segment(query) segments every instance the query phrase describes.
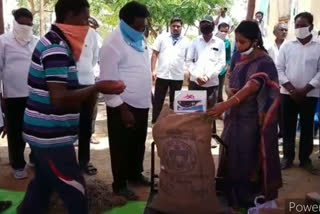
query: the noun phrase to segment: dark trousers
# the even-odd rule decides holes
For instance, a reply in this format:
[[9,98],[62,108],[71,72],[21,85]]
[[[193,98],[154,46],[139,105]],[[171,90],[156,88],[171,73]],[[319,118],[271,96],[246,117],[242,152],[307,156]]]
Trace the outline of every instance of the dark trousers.
[[[212,107],[217,103],[218,87],[218,86],[207,87],[203,87],[192,81],[190,81],[188,89],[191,90],[203,90],[207,91],[207,108],[211,108]],[[214,119],[212,126],[212,133],[215,134],[216,134],[216,123]]]
[[85,182],[78,164],[76,158],[75,150],[73,145],[66,146],[51,148],[44,148],[32,147],[34,159],[35,159],[35,176],[29,185],[18,214],[42,214],[46,213],[49,205],[49,200],[52,192],[57,192],[63,201],[65,206],[67,209],[69,214],[88,214],[88,206],[85,189]]
[[147,134],[148,120],[148,113],[149,109],[140,109],[129,106],[129,109],[133,115],[136,123],[134,128],[126,128],[121,120],[120,111],[119,107],[115,108],[107,107],[108,128],[111,162],[113,177],[113,190],[116,191],[122,188],[125,188],[127,184],[127,180],[132,180],[136,179],[140,177],[143,170],[143,164],[145,149],[145,143]]
[[225,80],[226,73],[223,75],[219,75],[219,81],[218,96],[218,102],[223,102],[223,91]]
[[[24,152],[26,143],[25,142],[22,135],[23,129],[23,121],[26,104],[28,97],[24,97],[22,98],[6,98],[5,101],[6,112],[5,113],[7,124],[7,136],[8,144],[9,160],[11,165],[13,169],[23,169],[26,163],[24,157]],[[31,152],[30,154],[30,161],[32,161]]]
[[303,164],[310,163],[311,161],[309,157],[312,153],[313,147],[313,132],[314,116],[317,102],[317,98],[309,97],[304,100],[301,104],[297,104],[289,95],[281,95],[282,120],[283,122],[283,144],[284,158],[290,161],[293,161],[295,157],[295,142],[297,123],[297,118],[299,113],[300,119],[301,130],[300,134],[299,157],[300,163]]
[[156,80],[155,87],[155,91],[153,103],[152,122],[155,123],[161,111],[168,89],[169,87],[169,92],[170,108],[173,109],[175,91],[180,90],[181,90],[183,84],[183,80],[170,80],[158,78]]
[[78,158],[80,166],[83,167],[87,165],[89,163],[90,159],[90,145],[92,133],[94,132],[95,119],[96,115],[96,110],[97,96],[99,95],[95,95],[81,104],[80,109],[79,133],[78,136],[79,136],[78,153]]

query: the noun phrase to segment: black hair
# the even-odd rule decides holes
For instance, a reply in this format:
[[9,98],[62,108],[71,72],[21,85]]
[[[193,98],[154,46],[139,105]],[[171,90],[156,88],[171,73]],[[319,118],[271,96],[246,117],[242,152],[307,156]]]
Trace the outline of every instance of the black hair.
[[17,18],[18,19],[21,17],[25,17],[29,18],[33,20],[33,15],[28,9],[24,8],[20,8],[16,10],[11,11],[13,12],[12,13],[14,17],[14,18],[17,22]]
[[258,13],[257,11],[255,15],[259,14],[263,16],[261,17],[264,17],[264,13],[262,11],[258,11]]
[[174,23],[175,22],[180,22],[181,25],[183,25],[183,22],[181,18],[179,17],[175,17],[170,20],[170,25]]
[[76,2],[73,0],[58,0],[58,1],[55,6],[56,20],[57,23],[63,23],[65,19],[68,12],[72,12],[74,16],[75,15],[79,15],[85,8],[90,8],[90,6],[87,0],[77,0]]
[[119,18],[129,25],[133,24],[136,17],[137,18],[146,18],[150,16],[150,14],[147,8],[144,4],[139,3],[135,1],[131,1],[123,6],[120,10],[119,14]]
[[219,24],[218,26],[218,30],[221,28],[225,28],[226,27],[230,28],[230,25],[226,23],[222,22],[224,23]]
[[267,52],[265,48],[263,43],[262,34],[259,27],[257,23],[253,21],[242,21],[238,26],[235,31],[235,33],[239,33],[240,34],[244,37],[253,42],[256,41],[257,41],[257,47]]
[[313,25],[313,21],[314,19],[312,14],[308,12],[302,12],[295,16],[294,21],[296,22],[297,19],[300,18],[300,17],[305,19],[308,20],[309,24]]

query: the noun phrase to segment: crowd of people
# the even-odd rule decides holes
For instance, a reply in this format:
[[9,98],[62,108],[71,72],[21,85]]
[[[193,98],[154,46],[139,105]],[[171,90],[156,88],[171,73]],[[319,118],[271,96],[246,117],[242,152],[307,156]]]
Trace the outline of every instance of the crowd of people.
[[[90,147],[94,126],[98,93],[104,94],[108,121],[107,123],[113,179],[113,192],[130,200],[137,200],[137,195],[128,187],[128,183],[149,186],[151,182],[142,174],[148,123],[148,113],[152,106],[152,123],[156,123],[168,91],[170,107],[173,108],[174,92],[182,89],[185,74],[189,73],[188,90],[202,90],[207,91],[208,115],[214,119],[220,118],[224,112],[224,126],[222,138],[228,148],[228,154],[221,149],[222,160],[228,160],[219,164],[219,176],[224,177],[228,184],[225,190],[231,206],[251,207],[255,197],[262,194],[267,201],[277,198],[279,189],[282,185],[281,171],[291,167],[295,158],[295,141],[298,118],[301,129],[299,151],[300,166],[314,174],[318,172],[313,166],[310,158],[313,148],[313,120],[320,92],[320,42],[310,33],[313,29],[313,15],[305,11],[295,17],[295,40],[286,40],[288,29],[287,23],[278,23],[274,28],[275,39],[271,45],[264,46],[265,29],[262,12],[257,12],[254,20],[243,21],[236,27],[223,8],[216,19],[209,15],[202,18],[199,23],[200,35],[191,41],[182,34],[183,20],[178,17],[171,18],[169,32],[160,33],[151,46],[147,47],[146,38],[147,19],[150,15],[147,6],[134,1],[127,3],[119,12],[120,25],[102,41],[96,30],[101,24],[90,15],[90,6],[87,0],[81,0],[76,4],[70,0],[58,0],[55,6],[56,20],[47,34],[38,40],[32,33],[33,15],[28,9],[21,8],[13,12],[14,20],[13,31],[0,36],[0,64],[1,80],[3,87],[1,105],[5,116],[0,133],[5,129],[7,134],[9,159],[15,179],[27,178],[26,164],[24,153],[26,142],[31,146],[29,165],[35,168],[35,176],[29,185],[24,199],[19,207],[18,213],[46,213],[51,193],[55,190],[63,200],[69,213],[88,213],[88,207],[83,173],[94,176],[98,171],[90,162]],[[283,137],[284,157],[280,162],[278,136]],[[229,36],[235,31],[235,47],[233,53]],[[78,160],[73,144],[78,140]],[[152,97],[152,81],[155,81],[155,89]],[[211,133],[216,134],[215,121]],[[223,97],[225,87],[227,99]],[[152,52],[150,61],[149,48]]]

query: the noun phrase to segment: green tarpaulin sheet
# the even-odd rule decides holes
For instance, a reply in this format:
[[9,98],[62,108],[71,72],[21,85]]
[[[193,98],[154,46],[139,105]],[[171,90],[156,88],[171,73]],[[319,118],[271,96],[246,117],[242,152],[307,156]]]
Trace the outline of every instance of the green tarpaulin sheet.
[[[104,214],[142,214],[146,205],[146,202],[140,201],[136,201],[132,202],[128,202],[125,206],[119,207],[117,207],[111,210],[101,213]],[[12,205],[10,208],[3,212],[0,213],[2,214],[16,214],[16,208],[22,200],[24,196],[25,192],[18,192],[3,190],[0,189],[0,200],[7,201],[12,201]]]

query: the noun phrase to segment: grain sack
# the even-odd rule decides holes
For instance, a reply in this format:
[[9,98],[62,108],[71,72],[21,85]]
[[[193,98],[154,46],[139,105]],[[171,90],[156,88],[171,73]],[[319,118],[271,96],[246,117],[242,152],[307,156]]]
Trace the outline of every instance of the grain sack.
[[212,121],[207,120],[203,113],[177,114],[166,108],[161,113],[153,129],[153,137],[156,144],[161,166],[159,186],[159,191],[150,205],[149,208],[159,211],[172,214],[210,214],[223,213],[218,201],[215,189],[215,168],[213,158],[211,152],[211,127]]

